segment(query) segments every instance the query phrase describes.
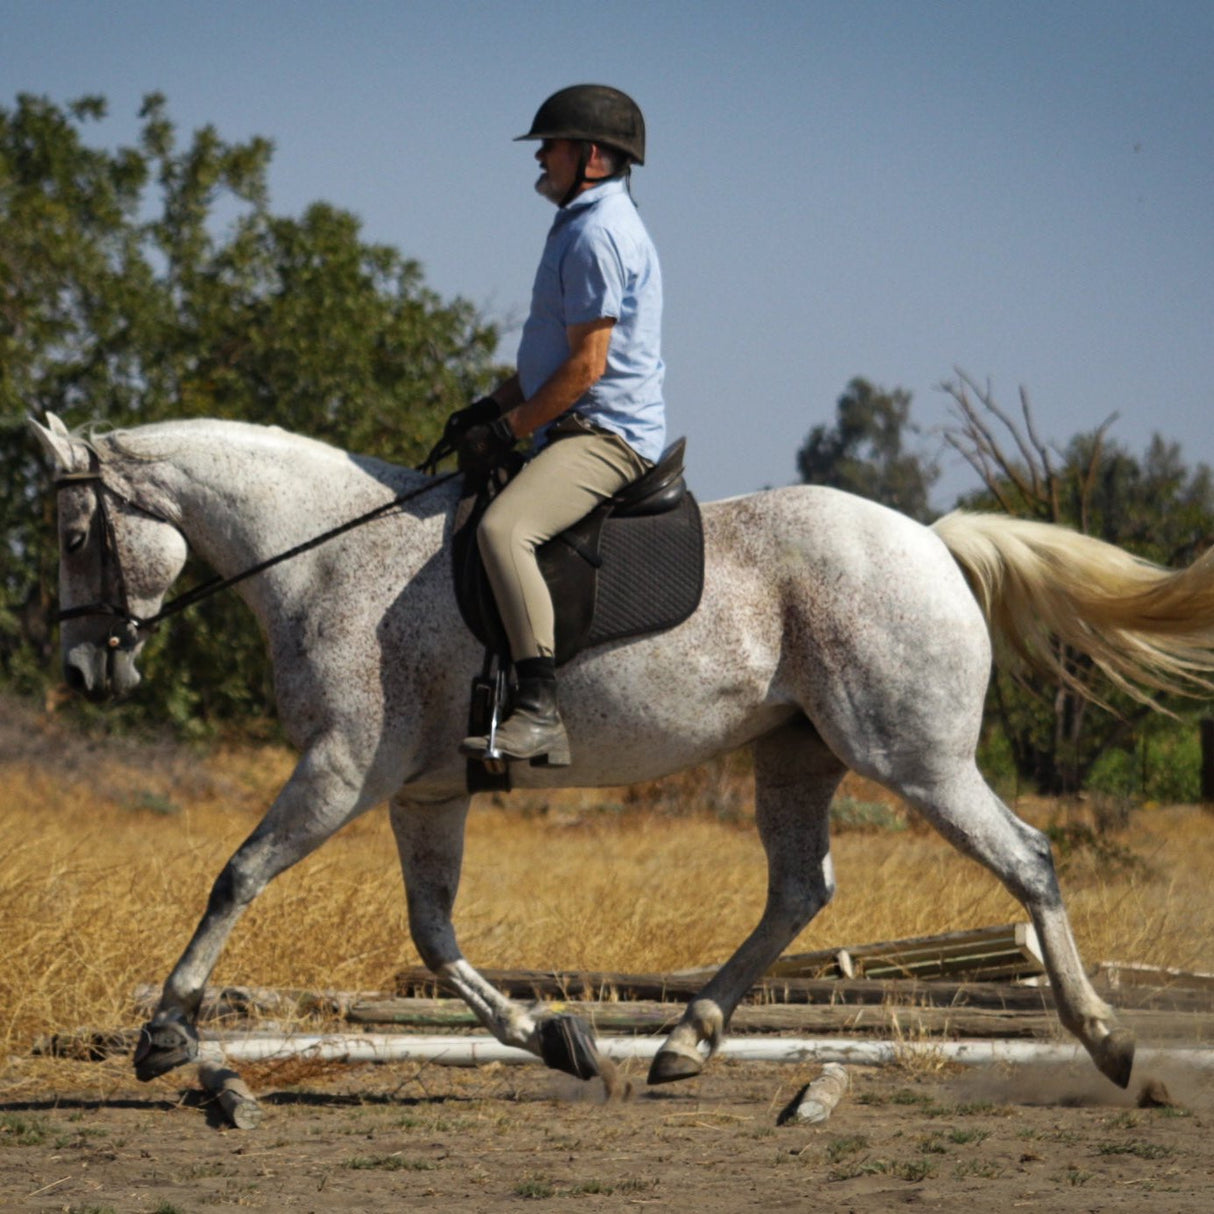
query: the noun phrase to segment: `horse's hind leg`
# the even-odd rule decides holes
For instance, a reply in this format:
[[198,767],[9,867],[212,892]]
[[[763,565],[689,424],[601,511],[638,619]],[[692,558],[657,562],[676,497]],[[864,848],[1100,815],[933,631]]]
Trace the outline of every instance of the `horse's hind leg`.
[[745,994],[831,897],[835,887],[829,851],[829,804],[845,768],[821,740],[812,726],[802,717],[760,740],[754,745],[756,822],[768,859],[768,890],[764,911],[756,929],[695,998],[654,1059],[648,1078],[651,1085],[698,1075],[706,1061],[699,1047],[706,1042],[710,1053],[716,1049],[732,1013]]
[[1061,1023],[1081,1041],[1102,1073],[1123,1088],[1128,1085],[1134,1057],[1134,1038],[1130,1031],[1117,1026],[1113,1010],[1099,997],[1087,979],[1062,900],[1048,838],[1022,821],[994,794],[971,761],[952,774],[902,787],[885,777],[884,782],[907,797],[942,834],[960,850],[985,865],[1028,910],[1037,932]]
[[533,1052],[549,1066],[588,1080],[604,1068],[588,1026],[579,1018],[569,1015],[536,1016],[498,991],[463,957],[455,936],[452,913],[459,882],[469,797],[464,796],[441,802],[415,802],[399,796],[391,801],[391,820],[401,862],[412,938],[426,966],[452,986],[499,1041]]

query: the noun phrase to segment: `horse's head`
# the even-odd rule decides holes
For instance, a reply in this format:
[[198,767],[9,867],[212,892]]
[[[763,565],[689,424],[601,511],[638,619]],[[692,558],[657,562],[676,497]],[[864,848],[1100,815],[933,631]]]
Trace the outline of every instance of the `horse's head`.
[[59,524],[61,649],[67,683],[96,701],[128,693],[141,681],[136,662],[147,636],[140,624],[156,614],[169,587],[182,570],[188,550],[180,531],[155,508],[141,501],[137,487],[99,456],[96,447],[70,434],[58,418],[48,414],[48,427],[30,419],[30,425],[54,468]]

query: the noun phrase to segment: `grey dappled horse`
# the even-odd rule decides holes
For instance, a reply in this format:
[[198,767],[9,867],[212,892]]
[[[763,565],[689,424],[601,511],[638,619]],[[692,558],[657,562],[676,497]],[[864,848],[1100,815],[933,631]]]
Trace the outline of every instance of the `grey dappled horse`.
[[[706,505],[706,586],[699,611],[673,631],[584,653],[565,669],[561,692],[575,763],[564,770],[515,765],[518,787],[617,785],[669,774],[745,744],[754,750],[756,820],[770,870],[766,904],[756,928],[689,1006],[653,1061],[650,1083],[699,1074],[743,995],[833,895],[827,806],[847,768],[901,795],[957,847],[989,868],[1032,915],[1062,1021],[1114,1083],[1128,1085],[1135,1045],[1087,981],[1063,906],[1046,838],[1012,814],[982,779],[974,760],[992,654],[987,618],[1029,656],[1048,660],[1051,633],[1080,646],[1122,683],[1160,688],[1212,668],[1214,555],[1174,575],[1065,529],[986,516],[951,515],[930,529],[871,502],[823,487],[793,487]],[[447,551],[458,486],[446,482],[348,533],[244,581],[238,589],[267,635],[283,727],[301,754],[293,774],[260,823],[219,874],[198,928],[166,983],[135,1060],[145,1079],[196,1056],[196,1019],[204,986],[237,919],[269,881],[371,807],[388,800],[406,888],[411,935],[424,962],[458,991],[494,1036],[584,1078],[596,1072],[594,1044],[582,1023],[520,1007],[493,988],[460,953],[452,923],[469,799],[458,744],[465,731],[469,682],[482,658],[455,605]],[[53,417],[33,428],[56,470],[61,551],[60,606],[86,609],[61,626],[67,681],[96,700],[128,692],[139,682],[140,621],[154,616],[192,548],[221,575],[235,574],[427,482],[420,474],[274,429],[208,419],[151,425],[83,441]]]

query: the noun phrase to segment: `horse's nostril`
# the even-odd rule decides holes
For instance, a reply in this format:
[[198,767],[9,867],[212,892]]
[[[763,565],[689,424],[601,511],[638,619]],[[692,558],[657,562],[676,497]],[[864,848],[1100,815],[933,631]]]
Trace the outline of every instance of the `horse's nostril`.
[[64,675],[66,683],[71,691],[77,693],[82,693],[88,691],[88,681],[83,671],[73,663],[64,663]]

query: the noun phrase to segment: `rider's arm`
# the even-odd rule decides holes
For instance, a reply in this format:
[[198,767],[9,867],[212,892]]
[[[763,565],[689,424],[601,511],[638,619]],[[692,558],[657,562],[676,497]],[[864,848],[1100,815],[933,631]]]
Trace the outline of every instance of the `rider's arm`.
[[489,395],[499,406],[502,412],[507,412],[523,402],[524,396],[518,375],[514,374],[497,386]]
[[[614,318],[607,317],[568,327],[566,331],[570,350],[568,357],[531,398],[511,409],[506,416],[515,435],[521,439],[564,413],[582,397],[602,376],[606,369]],[[495,393],[495,397],[504,404],[503,394]]]

